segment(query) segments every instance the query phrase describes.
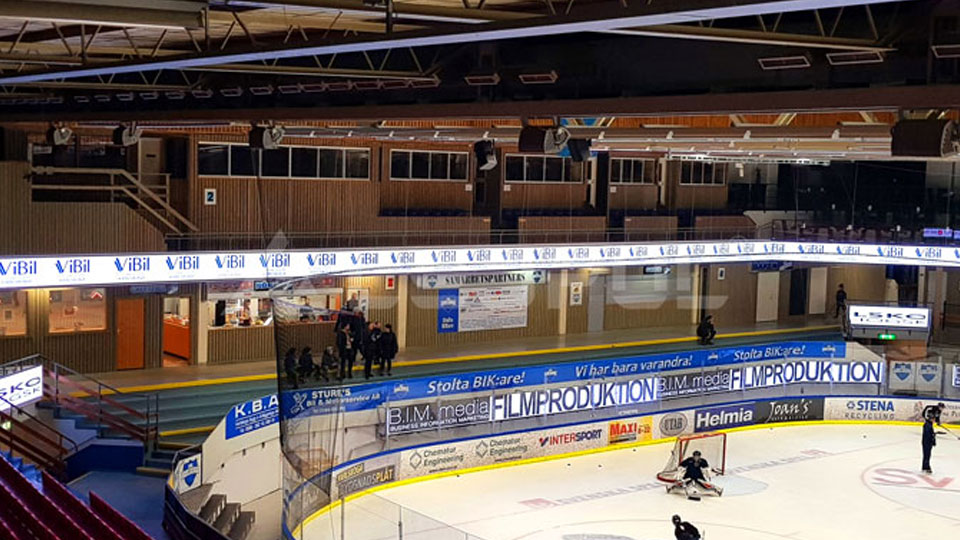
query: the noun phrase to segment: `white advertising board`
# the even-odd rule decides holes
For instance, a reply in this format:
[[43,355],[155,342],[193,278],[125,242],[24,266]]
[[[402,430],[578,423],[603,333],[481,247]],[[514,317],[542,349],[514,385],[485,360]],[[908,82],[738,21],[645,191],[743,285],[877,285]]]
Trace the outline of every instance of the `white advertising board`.
[[451,274],[439,274],[431,273],[418,276],[417,283],[421,289],[434,289],[457,288],[470,286],[493,285],[534,285],[546,283],[547,273],[542,270],[520,270],[508,272],[486,272]]
[[200,282],[231,280],[261,280],[271,278],[299,278],[319,275],[342,274],[353,276],[465,272],[501,272],[506,271],[625,266],[645,266],[772,261],[825,264],[867,264],[960,267],[960,250],[938,246],[879,245],[859,243],[744,241],[585,244],[575,245],[537,245],[454,247],[447,249],[296,250],[131,254],[108,254],[93,256],[0,256],[0,288],[29,288],[92,285],[129,285],[141,283]]
[[941,367],[938,363],[918,362],[916,370],[916,390],[922,392],[939,392],[942,385],[942,371]]
[[953,369],[952,386],[956,388],[960,388],[960,364],[954,364]]
[[891,361],[889,369],[888,386],[890,390],[914,390],[916,386],[916,366],[915,362],[909,361]]
[[202,454],[197,454],[178,461],[175,467],[175,488],[177,493],[182,494],[198,487],[202,484]]
[[527,326],[528,303],[527,286],[459,288],[459,331],[476,331],[515,328],[522,328]]
[[848,308],[848,319],[851,327],[889,328],[894,329],[899,328],[919,330],[926,330],[930,328],[930,310],[926,308],[910,308],[890,306],[851,305]]
[[926,406],[944,402],[946,406],[941,415],[941,422],[953,424],[960,423],[960,402],[935,399],[881,397],[848,397],[826,398],[824,411],[826,420],[892,421],[921,422],[923,410]]
[[0,379],[0,398],[0,410],[5,411],[9,409],[11,405],[21,406],[43,398],[43,366],[36,366],[13,374]]

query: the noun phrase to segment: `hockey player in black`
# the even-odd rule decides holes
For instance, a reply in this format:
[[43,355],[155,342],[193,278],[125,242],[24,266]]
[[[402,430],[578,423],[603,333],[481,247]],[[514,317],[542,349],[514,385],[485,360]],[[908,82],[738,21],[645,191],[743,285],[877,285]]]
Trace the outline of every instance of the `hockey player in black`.
[[922,412],[922,417],[925,421],[928,418],[932,420],[936,425],[942,426],[941,420],[941,416],[942,412],[945,408],[945,405],[943,403],[939,403],[935,405],[929,405],[925,407]]
[[679,463],[679,467],[683,472],[682,476],[671,485],[667,487],[668,494],[677,488],[683,488],[685,494],[690,495],[689,490],[690,485],[694,483],[699,487],[706,490],[711,491],[717,495],[722,497],[723,489],[707,481],[704,471],[705,469],[709,471],[709,464],[706,459],[703,459],[699,450],[692,452],[692,456],[685,459]]
[[700,540],[701,537],[698,529],[690,523],[682,520],[679,515],[673,515],[672,520],[675,527],[675,536],[676,540]]
[[933,415],[925,417],[922,434],[922,452],[923,456],[922,463],[922,470],[924,473],[931,474],[932,472],[930,460],[932,449],[936,444],[936,434],[933,427]]

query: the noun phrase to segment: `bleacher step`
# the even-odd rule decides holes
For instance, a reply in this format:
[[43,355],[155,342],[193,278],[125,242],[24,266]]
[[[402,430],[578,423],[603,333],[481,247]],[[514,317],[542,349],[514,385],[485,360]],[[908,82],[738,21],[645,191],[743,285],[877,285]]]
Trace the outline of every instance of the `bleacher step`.
[[227,536],[232,540],[244,540],[249,534],[253,527],[255,520],[255,512],[249,511],[241,511],[239,517],[234,522]]
[[224,506],[226,503],[226,496],[219,494],[213,494],[207,500],[200,512],[199,517],[208,523],[211,523],[217,519]]
[[188,510],[195,514],[199,514],[201,510],[207,501],[213,486],[212,484],[203,484],[197,488],[184,493],[180,497],[181,501]]
[[226,535],[231,529],[240,514],[240,509],[241,505],[238,503],[226,503],[216,520],[212,525],[217,530]]
[[136,473],[141,475],[148,476],[152,476],[156,477],[167,478],[171,474],[172,470],[168,468],[164,469],[156,467],[145,466],[141,466],[136,468]]

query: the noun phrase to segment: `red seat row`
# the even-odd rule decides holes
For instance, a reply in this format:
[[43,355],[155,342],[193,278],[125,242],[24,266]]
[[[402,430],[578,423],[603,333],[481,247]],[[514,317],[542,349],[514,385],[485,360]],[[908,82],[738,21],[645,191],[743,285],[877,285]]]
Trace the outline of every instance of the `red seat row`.
[[112,540],[153,540],[145,532],[99,497],[91,493],[91,506],[86,505],[55,478],[43,472],[43,493],[5,459],[0,458],[0,538],[9,538],[13,540]]

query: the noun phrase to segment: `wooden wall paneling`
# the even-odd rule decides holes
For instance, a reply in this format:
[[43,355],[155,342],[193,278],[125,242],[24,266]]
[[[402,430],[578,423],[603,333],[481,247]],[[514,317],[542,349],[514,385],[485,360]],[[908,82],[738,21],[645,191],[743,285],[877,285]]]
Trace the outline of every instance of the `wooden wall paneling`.
[[635,216],[624,218],[624,241],[644,241],[674,239],[678,228],[678,220],[677,216]]
[[271,325],[245,328],[230,328],[210,329],[208,335],[208,364],[229,364],[259,361],[276,361],[276,355],[274,341],[274,329]]
[[487,217],[379,217],[377,229],[383,233],[384,241],[377,244],[388,245],[389,238],[396,238],[399,234],[403,239],[405,245],[468,244],[483,244],[490,243],[491,218]]
[[699,233],[704,233],[704,238],[729,238],[738,237],[753,238],[756,234],[756,223],[749,217],[745,215],[737,216],[696,216],[694,222],[694,228]]
[[601,242],[606,240],[606,232],[607,218],[603,216],[574,216],[552,217],[537,217],[531,216],[518,218],[518,236],[521,243],[577,242]]
[[[525,208],[550,209],[581,209],[587,202],[587,183],[554,183],[548,184],[526,183],[505,183],[501,199],[502,209]],[[509,186],[509,191],[505,190]]]
[[848,296],[848,304],[856,303],[857,301],[878,303],[885,301],[887,284],[886,273],[886,267],[882,265],[846,265],[828,267],[826,296],[827,312],[831,317],[835,312],[835,294],[839,284],[843,283]]
[[[757,280],[756,273],[750,272],[750,264],[715,264],[709,266],[709,282],[708,296],[705,300],[704,305],[708,314],[714,315],[718,328],[736,326],[753,325],[756,320],[756,308]],[[721,267],[725,273],[725,279],[719,281],[718,276]]]
[[[347,277],[342,280],[342,286],[344,290],[356,288],[369,289],[369,305],[367,317],[368,321],[378,321],[382,324],[390,323],[396,326],[398,301],[397,294],[397,289],[389,290],[384,289],[385,276],[365,276],[363,277]],[[343,302],[350,297],[344,293]]]
[[655,210],[657,207],[658,189],[656,185],[644,184],[640,185],[622,184],[611,184],[609,196],[609,206],[611,211],[616,210]]
[[666,166],[667,176],[663,181],[664,187],[667,191],[667,206],[672,209],[685,209],[689,208],[700,209],[721,209],[727,206],[728,194],[728,184],[699,186],[695,185],[680,185],[681,161],[669,161]]
[[613,268],[608,278],[607,294],[604,315],[604,326],[606,330],[634,328],[690,325],[692,307],[691,300],[692,277],[689,265],[672,266],[673,272],[667,276],[646,280],[650,285],[643,287],[643,292],[638,292],[637,286],[631,287],[629,278],[640,276],[642,268]]
[[528,325],[524,328],[439,334],[437,330],[437,310],[438,294],[437,290],[421,289],[411,280],[408,314],[407,347],[420,346],[440,347],[457,344],[479,344],[520,338],[557,335],[558,310],[549,306],[549,293],[546,284],[528,286]]
[[9,254],[24,253],[26,248],[29,244],[28,240],[31,234],[31,220],[29,216],[31,195],[30,184],[27,178],[29,171],[29,164],[25,162],[1,161],[0,166],[0,204],[3,208],[0,212],[0,252]]

